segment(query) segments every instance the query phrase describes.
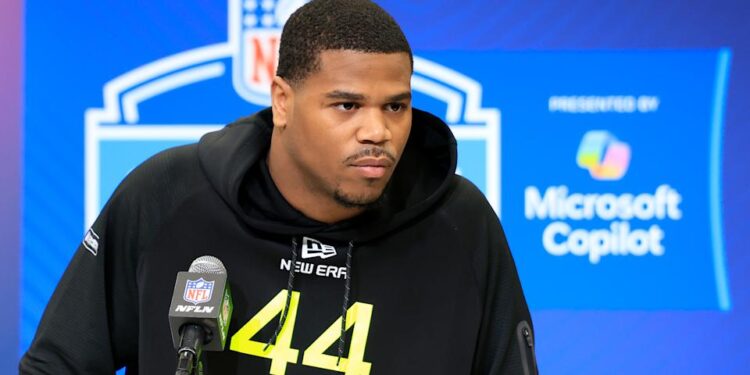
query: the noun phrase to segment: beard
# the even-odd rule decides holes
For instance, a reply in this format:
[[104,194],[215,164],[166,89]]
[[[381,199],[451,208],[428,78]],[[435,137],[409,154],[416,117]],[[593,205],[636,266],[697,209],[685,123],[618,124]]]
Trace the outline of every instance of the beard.
[[381,206],[384,200],[385,193],[381,192],[378,196],[355,196],[351,194],[348,194],[339,188],[336,188],[333,193],[333,198],[336,203],[345,208],[355,208],[369,210]]

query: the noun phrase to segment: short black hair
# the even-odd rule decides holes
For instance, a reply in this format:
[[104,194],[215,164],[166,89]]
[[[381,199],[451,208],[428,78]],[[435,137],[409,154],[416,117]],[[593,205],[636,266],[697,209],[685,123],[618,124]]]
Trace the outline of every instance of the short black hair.
[[319,69],[321,52],[328,50],[351,50],[369,53],[392,53],[405,52],[409,54],[411,64],[413,70],[413,54],[404,33],[390,14],[370,0],[313,0],[300,8],[290,16],[283,29],[280,44],[277,74],[291,84],[299,83]]

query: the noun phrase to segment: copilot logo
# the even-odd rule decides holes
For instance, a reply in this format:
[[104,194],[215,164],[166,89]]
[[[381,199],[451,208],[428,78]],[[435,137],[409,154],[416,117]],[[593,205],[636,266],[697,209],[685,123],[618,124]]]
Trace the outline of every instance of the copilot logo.
[[[658,221],[678,221],[683,215],[681,208],[682,196],[677,190],[666,184],[661,184],[651,192],[628,192],[619,194],[607,192],[574,192],[566,185],[546,187],[543,194],[537,186],[528,186],[525,190],[525,216],[527,220],[550,220],[542,234],[541,241],[546,252],[554,256],[572,255],[585,258],[593,265],[598,264],[605,256],[629,256],[642,257],[648,255],[659,257],[665,255],[664,239],[665,233]],[[608,131],[597,130],[586,132],[578,148],[577,165],[588,170],[592,179],[606,181],[619,180],[626,174],[630,160],[631,150],[629,145],[620,141]],[[609,224],[601,227],[590,228],[591,221]],[[640,223],[655,222],[649,226]]]
[[611,133],[601,130],[587,132],[584,136],[579,147],[577,157],[578,166],[588,170],[592,178],[599,180],[618,180],[622,178],[627,171],[630,161],[630,146],[623,142],[618,141]]

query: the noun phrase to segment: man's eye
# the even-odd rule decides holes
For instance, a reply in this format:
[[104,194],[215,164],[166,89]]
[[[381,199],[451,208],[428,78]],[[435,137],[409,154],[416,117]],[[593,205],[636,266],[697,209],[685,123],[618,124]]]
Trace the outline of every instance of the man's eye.
[[353,110],[357,108],[357,105],[354,103],[349,102],[345,103],[340,103],[336,105],[337,108],[345,111],[349,111]]
[[386,109],[392,112],[397,112],[403,110],[405,107],[406,106],[400,103],[391,103],[386,106]]

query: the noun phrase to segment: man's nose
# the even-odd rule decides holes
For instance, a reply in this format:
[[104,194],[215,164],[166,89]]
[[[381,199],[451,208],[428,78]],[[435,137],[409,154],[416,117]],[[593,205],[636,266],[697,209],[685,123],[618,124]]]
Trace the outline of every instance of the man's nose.
[[381,144],[391,139],[391,133],[389,127],[388,121],[383,111],[378,108],[370,108],[361,112],[363,115],[361,122],[356,134],[357,140],[361,143],[366,143]]

